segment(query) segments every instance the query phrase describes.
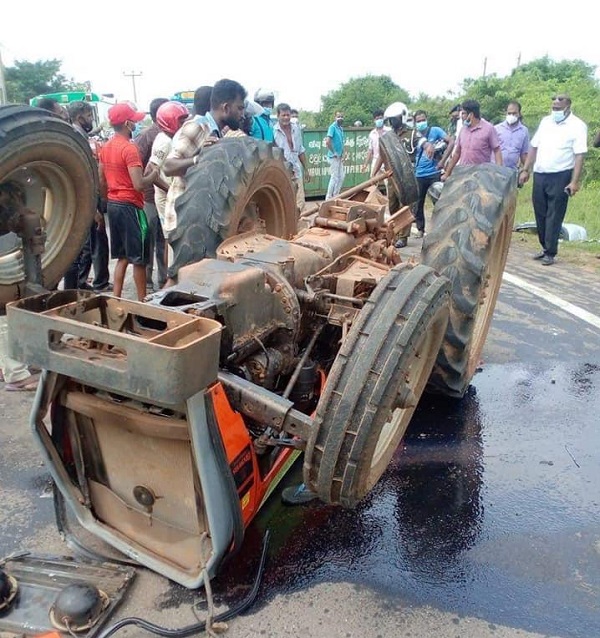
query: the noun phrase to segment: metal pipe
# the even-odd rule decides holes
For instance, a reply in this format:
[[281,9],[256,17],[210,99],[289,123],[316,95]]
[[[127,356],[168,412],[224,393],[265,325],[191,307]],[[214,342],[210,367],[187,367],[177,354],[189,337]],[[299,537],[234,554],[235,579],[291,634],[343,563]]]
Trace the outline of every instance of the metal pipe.
[[319,328],[314,333],[306,349],[296,367],[282,395],[286,399],[288,399],[299,376],[303,366],[314,346],[318,337],[323,329],[324,324],[321,324]]
[[[348,199],[353,195],[363,190],[392,176],[392,170],[385,171],[387,172],[382,172],[366,181],[342,192],[335,199]],[[307,217],[313,214],[319,210],[321,204],[314,204],[313,206],[305,210],[300,214],[300,218]]]

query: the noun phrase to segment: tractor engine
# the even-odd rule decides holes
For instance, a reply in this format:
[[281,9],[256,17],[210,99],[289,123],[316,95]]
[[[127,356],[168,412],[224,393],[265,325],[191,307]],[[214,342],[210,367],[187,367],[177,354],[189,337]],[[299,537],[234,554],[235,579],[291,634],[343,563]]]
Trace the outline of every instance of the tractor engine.
[[[336,200],[323,204],[313,226],[289,241],[276,238],[261,232],[251,232],[230,238],[220,245],[216,259],[206,259],[180,269],[178,285],[153,294],[147,302],[190,314],[218,320],[224,328],[221,340],[220,367],[229,370],[255,384],[281,393],[300,407],[312,399],[311,389],[316,382],[318,365],[325,369],[333,360],[341,339],[378,282],[400,259],[392,241],[399,227],[406,222],[407,208],[384,223],[384,204]],[[285,391],[292,374],[294,378],[287,396]]]

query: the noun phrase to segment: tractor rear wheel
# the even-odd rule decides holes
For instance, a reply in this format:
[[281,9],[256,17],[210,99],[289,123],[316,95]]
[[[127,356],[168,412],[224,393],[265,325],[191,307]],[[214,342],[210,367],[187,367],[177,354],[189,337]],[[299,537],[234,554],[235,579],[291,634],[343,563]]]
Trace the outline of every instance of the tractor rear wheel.
[[[97,167],[88,142],[68,124],[44,110],[20,105],[0,106],[0,193],[16,190],[23,194],[26,207],[38,213],[45,220],[46,248],[41,258],[43,283],[46,288],[54,288],[78,254],[89,232],[96,209],[98,186]],[[0,308],[21,296],[25,282],[21,240],[13,233],[0,235]]]
[[516,174],[509,169],[491,164],[457,167],[450,178],[445,184],[434,210],[432,225],[423,242],[421,262],[448,278],[451,283],[450,319],[446,335],[427,389],[449,396],[460,398],[464,395],[478,366],[495,307],[510,244],[516,203]]
[[226,238],[251,230],[262,220],[268,234],[288,240],[296,233],[297,221],[297,210],[290,166],[284,161],[282,151],[264,142],[247,137],[224,139],[202,151],[196,166],[190,169],[186,175],[186,190],[176,201],[177,225],[169,239],[174,251],[173,274],[185,265],[197,262],[205,257],[216,257],[216,247]]
[[377,482],[388,465],[405,432],[428,379],[444,335],[448,317],[448,282],[434,273],[433,269],[420,265],[402,264],[393,268],[377,286],[354,322],[334,362],[316,410],[314,424],[304,457],[304,483],[325,502],[350,507],[355,506]]
[[389,181],[388,190],[390,201],[390,213],[396,212],[402,206],[411,205],[418,200],[419,189],[414,172],[414,167],[402,141],[395,132],[389,131],[379,138],[380,148],[386,168],[392,170],[392,175]]

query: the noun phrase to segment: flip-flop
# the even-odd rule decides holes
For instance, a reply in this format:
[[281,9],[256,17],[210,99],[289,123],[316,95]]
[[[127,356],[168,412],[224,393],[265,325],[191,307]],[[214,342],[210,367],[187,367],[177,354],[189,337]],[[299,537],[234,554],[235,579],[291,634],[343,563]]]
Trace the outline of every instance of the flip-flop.
[[37,388],[39,380],[39,375],[33,375],[23,380],[5,384],[4,389],[9,392],[26,392],[35,391]]

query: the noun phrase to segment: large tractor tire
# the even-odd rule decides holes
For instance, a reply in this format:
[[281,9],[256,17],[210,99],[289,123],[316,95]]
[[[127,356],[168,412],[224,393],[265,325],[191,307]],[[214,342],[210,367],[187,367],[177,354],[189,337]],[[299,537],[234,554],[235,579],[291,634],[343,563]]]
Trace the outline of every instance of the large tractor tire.
[[388,465],[405,432],[428,379],[444,335],[448,319],[449,283],[430,268],[420,265],[402,264],[393,268],[377,286],[354,322],[334,362],[316,410],[314,424],[304,457],[304,483],[325,502],[350,507],[355,506],[377,482]]
[[[98,188],[97,167],[88,142],[68,124],[44,110],[26,106],[12,105],[0,107],[0,190],[17,188],[24,194],[26,207],[39,213],[45,220],[47,240],[42,259],[43,284],[47,288],[54,288],[80,251],[89,231],[96,208]],[[25,282],[21,241],[13,232],[0,236],[0,308],[21,296]]]
[[268,234],[288,240],[296,233],[297,219],[297,210],[291,170],[285,161],[281,150],[267,143],[247,137],[220,140],[217,144],[203,150],[195,167],[186,173],[186,191],[176,200],[177,226],[169,239],[174,251],[173,273],[177,272],[182,266],[196,262],[205,257],[216,257],[216,247],[225,239],[241,232],[249,231],[257,224],[259,219],[263,221]]
[[393,172],[388,185],[388,192],[390,213],[394,213],[402,206],[410,206],[418,200],[419,190],[414,171],[414,167],[402,141],[394,131],[389,131],[380,138],[380,150],[384,160],[385,167]]
[[510,243],[517,196],[515,172],[507,168],[489,164],[475,166],[457,167],[449,180],[445,184],[434,210],[431,227],[423,241],[421,262],[450,280],[452,288],[449,322],[446,335],[427,389],[452,397],[461,398],[465,393],[479,364],[481,352],[486,339],[501,283]]

